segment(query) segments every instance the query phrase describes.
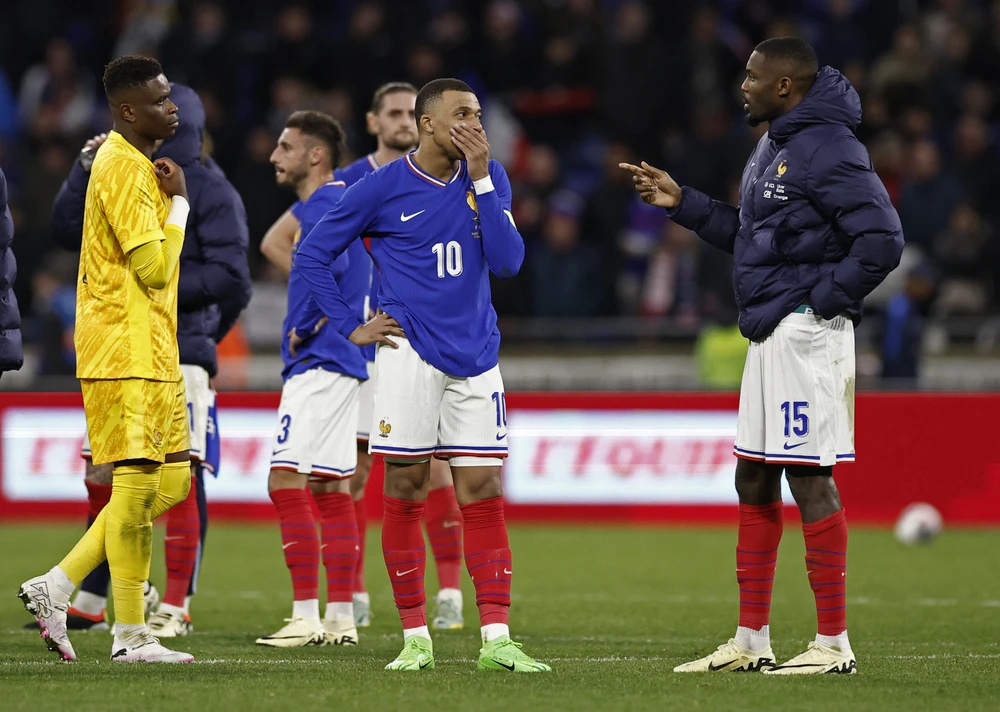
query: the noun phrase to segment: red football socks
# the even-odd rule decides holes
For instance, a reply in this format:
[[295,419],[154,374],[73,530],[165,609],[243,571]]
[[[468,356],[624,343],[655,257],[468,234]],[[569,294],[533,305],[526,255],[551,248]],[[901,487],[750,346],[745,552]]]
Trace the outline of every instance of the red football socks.
[[454,487],[450,486],[430,491],[427,498],[424,518],[436,566],[440,588],[460,589],[460,574],[462,559],[462,515],[456,499]]
[[276,507],[279,515],[284,556],[291,575],[295,601],[318,599],[318,572],[320,551],[315,518],[307,492],[302,489],[289,488],[270,491],[270,496]]
[[358,557],[354,581],[353,591],[356,593],[366,593],[364,578],[364,559],[366,538],[367,522],[367,517],[364,496],[354,502],[355,510],[355,514],[358,530]]
[[465,505],[460,508],[464,524],[465,561],[476,590],[476,599],[482,626],[493,624],[507,624],[510,602],[512,559],[504,517],[502,496]]
[[396,499],[383,494],[384,512],[382,534],[382,545],[384,558],[393,590],[394,598],[404,630],[426,626],[426,604],[424,588],[424,579],[426,560],[425,547],[421,525],[421,518],[425,503],[421,501],[412,501]]
[[355,516],[355,507],[351,495],[347,493],[322,493],[313,495],[320,509],[321,519],[321,546],[323,562],[327,576],[327,602],[351,602],[359,552],[358,541],[358,532]]
[[87,481],[85,483],[88,495],[88,508],[89,522],[93,522],[110,500],[112,488],[111,485],[98,484]]
[[187,497],[169,510],[166,515],[165,556],[167,572],[167,583],[163,602],[169,605],[182,608],[189,591],[192,577],[197,563],[200,535],[200,516],[197,501],[197,488],[193,480]]
[[764,505],[739,505],[739,516],[738,540],[736,554],[736,569],[740,595],[739,626],[758,630],[769,624],[770,607],[778,549],[783,529],[783,518],[782,501]]
[[845,512],[841,510],[818,522],[803,525],[806,553],[805,560],[811,586],[815,596],[818,622],[818,634],[828,636],[835,636],[846,630],[846,565],[848,534]]

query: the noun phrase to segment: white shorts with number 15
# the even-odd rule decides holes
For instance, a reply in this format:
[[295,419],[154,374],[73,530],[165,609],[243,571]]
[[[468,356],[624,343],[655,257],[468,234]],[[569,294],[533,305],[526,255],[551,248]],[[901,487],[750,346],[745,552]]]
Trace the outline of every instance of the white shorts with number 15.
[[735,452],[738,457],[774,463],[827,466],[855,460],[854,437],[855,354],[853,322],[847,316],[840,316],[827,320],[813,313],[794,313],[785,317],[764,341],[750,343],[741,385]]

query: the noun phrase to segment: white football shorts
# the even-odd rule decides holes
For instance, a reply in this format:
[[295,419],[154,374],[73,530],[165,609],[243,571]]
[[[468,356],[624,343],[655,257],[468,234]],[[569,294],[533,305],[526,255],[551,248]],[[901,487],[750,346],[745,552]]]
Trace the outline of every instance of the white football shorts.
[[772,463],[828,466],[841,462],[854,461],[855,367],[854,325],[849,317],[842,315],[826,321],[806,306],[785,317],[764,341],[750,343],[741,384],[738,420],[734,452],[738,457]]
[[368,380],[361,382],[359,397],[359,412],[357,430],[357,440],[362,441],[369,441],[374,399],[374,361],[367,363]]
[[506,405],[503,382],[498,365],[481,374],[466,378],[449,376],[422,359],[405,338],[397,340],[398,350],[381,344],[376,352],[374,386],[375,391],[369,451],[390,458],[422,460],[432,456],[450,460],[454,466],[477,464],[472,458],[503,458],[507,456]]
[[[208,438],[218,436],[209,430],[215,429],[215,423],[210,417],[210,410],[215,405],[216,393],[211,388],[208,372],[202,367],[182,364],[181,368],[188,408],[190,435],[190,456],[192,460],[203,461],[206,456]],[[91,458],[91,447],[88,432],[85,430],[81,454],[85,458]]]
[[271,469],[291,471],[323,478],[344,478],[353,475],[357,464],[357,452],[356,437],[360,380],[343,374],[315,368],[291,377],[283,385],[271,458]]

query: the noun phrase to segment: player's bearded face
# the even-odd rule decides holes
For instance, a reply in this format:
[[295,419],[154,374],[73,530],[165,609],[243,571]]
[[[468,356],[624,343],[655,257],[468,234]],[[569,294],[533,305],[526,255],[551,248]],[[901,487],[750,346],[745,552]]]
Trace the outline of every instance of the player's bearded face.
[[416,96],[409,92],[398,92],[384,97],[384,103],[376,119],[377,126],[375,131],[381,139],[382,143],[393,150],[406,151],[416,146],[418,142],[417,126],[414,114],[415,100]]
[[297,129],[285,129],[279,137],[278,145],[272,153],[270,161],[275,167],[276,182],[280,185],[296,186],[308,176],[307,151],[306,142]]

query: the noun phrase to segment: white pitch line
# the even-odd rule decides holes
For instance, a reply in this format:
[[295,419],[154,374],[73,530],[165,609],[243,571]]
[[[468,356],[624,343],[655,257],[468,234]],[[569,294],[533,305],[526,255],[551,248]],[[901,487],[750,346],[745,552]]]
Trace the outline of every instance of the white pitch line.
[[[215,665],[220,664],[258,666],[271,666],[292,664],[311,665],[344,665],[350,660],[342,658],[316,659],[221,659],[194,660],[190,665]],[[544,658],[544,662],[563,663],[582,663],[676,662],[682,659],[659,656],[609,656],[603,657],[568,658],[564,657]],[[862,655],[862,662],[866,659],[905,660],[980,659],[987,660],[1000,659],[1000,654],[958,654],[945,653],[933,655]],[[78,661],[74,663],[66,663],[52,660],[38,661],[8,661],[0,662],[0,667],[25,667],[71,665],[96,665],[111,664],[110,661]],[[473,664],[477,659],[459,658],[438,658],[436,662],[446,664]]]

